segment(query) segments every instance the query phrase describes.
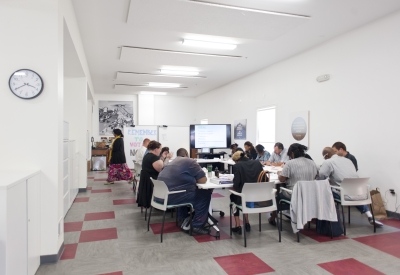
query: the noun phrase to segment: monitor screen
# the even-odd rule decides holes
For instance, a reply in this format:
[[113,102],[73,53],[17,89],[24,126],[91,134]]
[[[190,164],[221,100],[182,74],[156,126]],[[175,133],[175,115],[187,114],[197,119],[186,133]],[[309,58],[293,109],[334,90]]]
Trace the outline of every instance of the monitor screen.
[[231,124],[201,124],[197,125],[190,125],[190,144],[191,148],[197,148],[195,149],[206,148],[214,149],[219,148],[228,148],[231,143]]

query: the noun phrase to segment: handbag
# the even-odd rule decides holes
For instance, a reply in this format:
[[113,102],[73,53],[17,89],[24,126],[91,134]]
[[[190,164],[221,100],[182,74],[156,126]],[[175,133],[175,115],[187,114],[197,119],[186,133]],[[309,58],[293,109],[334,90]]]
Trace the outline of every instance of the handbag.
[[[270,177],[269,174],[271,174],[267,171],[261,171],[259,175],[257,181],[258,182],[269,182]],[[267,207],[272,205],[272,201],[261,201],[259,202],[255,202],[253,207],[250,208]]]
[[[337,237],[342,235],[344,233],[343,229],[340,214],[339,216],[338,206],[335,207],[336,210],[338,222],[332,222],[324,220],[318,220],[317,218],[316,225],[316,230],[318,234],[329,236]],[[332,233],[331,231],[332,228]]]
[[387,218],[387,213],[378,187],[376,190],[371,190],[370,192],[372,204],[373,212],[376,219],[383,219]]

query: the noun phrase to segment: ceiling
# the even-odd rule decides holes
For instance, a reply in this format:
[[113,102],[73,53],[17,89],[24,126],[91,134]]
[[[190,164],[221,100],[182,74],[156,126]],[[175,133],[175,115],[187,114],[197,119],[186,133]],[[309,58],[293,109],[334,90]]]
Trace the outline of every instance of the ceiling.
[[[136,94],[142,91],[150,91],[165,92],[169,95],[188,96],[197,96],[264,68],[335,37],[400,9],[400,1],[394,0],[203,0],[213,3],[288,14],[265,13],[204,4],[189,0],[72,0],[76,15],[94,87],[95,94]],[[237,48],[233,50],[218,50],[182,45],[182,39],[191,39],[236,44]],[[160,69],[199,71],[199,78],[189,78],[160,76]],[[148,88],[148,82],[179,83],[181,88]],[[286,14],[302,15],[292,16]]]

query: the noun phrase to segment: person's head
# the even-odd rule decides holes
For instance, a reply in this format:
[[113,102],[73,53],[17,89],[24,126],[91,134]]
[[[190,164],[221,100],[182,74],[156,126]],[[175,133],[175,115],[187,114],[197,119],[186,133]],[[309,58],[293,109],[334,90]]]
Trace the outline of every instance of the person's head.
[[161,150],[160,157],[164,152],[169,153],[169,147],[163,147]]
[[232,154],[235,153],[238,147],[238,145],[239,144],[235,143],[230,145],[230,149],[232,150]]
[[262,154],[264,154],[264,146],[260,144],[258,144],[255,148],[257,152],[257,153],[261,155]]
[[297,143],[292,143],[294,144],[291,144],[288,150],[287,155],[288,155],[290,159],[295,159],[300,157],[304,157],[306,152],[308,148],[305,146],[301,144]]
[[161,143],[157,142],[159,141],[151,140],[153,141],[150,141],[147,147],[148,150],[154,154],[158,156],[160,155],[161,151]]
[[124,135],[123,135],[121,130],[116,128],[116,129],[113,130],[113,133],[115,137],[117,136],[124,137]]
[[326,161],[326,159],[330,159],[334,154],[336,154],[333,148],[331,147],[325,147],[322,152],[323,157]]
[[249,141],[246,141],[244,144],[245,151],[250,151],[251,149],[255,149],[254,148],[253,144]]
[[182,148],[181,148],[179,149],[178,149],[176,154],[178,158],[179,157],[189,157],[189,155],[186,149]]
[[146,138],[143,140],[143,146],[146,147],[147,147],[150,141],[150,139]]
[[283,150],[284,148],[283,144],[279,142],[277,142],[276,144],[275,142],[274,149],[274,153],[279,155]]
[[335,142],[332,146],[333,151],[334,149],[335,154],[339,155],[340,156],[345,156],[347,154],[347,150],[345,144],[341,142]]
[[232,160],[236,163],[242,159],[245,158],[247,158],[246,154],[242,151],[238,151],[234,153],[232,157]]

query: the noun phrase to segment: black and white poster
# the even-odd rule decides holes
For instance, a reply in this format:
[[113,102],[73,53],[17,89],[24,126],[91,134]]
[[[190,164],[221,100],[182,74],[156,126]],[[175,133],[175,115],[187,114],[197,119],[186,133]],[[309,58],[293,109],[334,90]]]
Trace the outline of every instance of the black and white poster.
[[113,135],[113,129],[117,128],[123,130],[124,127],[131,127],[134,125],[133,110],[133,101],[99,101],[99,135]]
[[241,140],[245,140],[246,138],[246,129],[247,119],[241,119],[239,120],[235,120],[234,123],[234,139]]

